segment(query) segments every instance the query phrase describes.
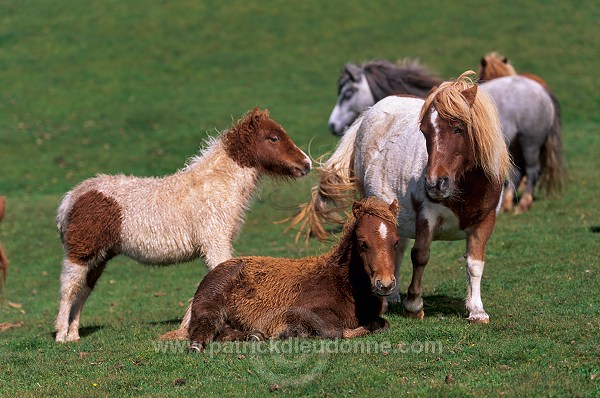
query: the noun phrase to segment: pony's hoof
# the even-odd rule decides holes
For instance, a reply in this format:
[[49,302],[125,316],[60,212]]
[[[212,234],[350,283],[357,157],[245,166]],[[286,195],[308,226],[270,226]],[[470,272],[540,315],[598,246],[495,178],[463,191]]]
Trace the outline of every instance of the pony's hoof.
[[204,347],[203,343],[197,342],[192,342],[188,348],[188,353],[193,354],[198,354],[203,352],[204,348]]
[[409,311],[405,309],[403,311],[403,316],[407,318],[413,318],[421,320],[424,319],[424,311],[422,308],[420,311],[416,312]]
[[489,315],[486,313],[481,313],[483,314],[470,315],[468,319],[469,322],[473,324],[488,324],[489,322]]
[[62,334],[57,334],[55,340],[57,342],[64,343],[71,342],[75,342],[80,340],[80,337],[78,333],[76,334],[64,334],[60,333]]
[[249,341],[258,341],[256,342],[264,341],[264,336],[261,332],[257,331],[252,331],[254,332],[249,333],[246,340]]

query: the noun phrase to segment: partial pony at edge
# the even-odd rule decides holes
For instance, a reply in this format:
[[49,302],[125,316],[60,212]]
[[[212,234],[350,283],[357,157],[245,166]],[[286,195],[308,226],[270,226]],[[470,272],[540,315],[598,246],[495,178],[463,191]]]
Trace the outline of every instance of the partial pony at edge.
[[311,232],[318,240],[323,241],[327,240],[330,234],[326,230],[324,224],[328,223],[343,224],[345,219],[340,213],[348,210],[353,202],[360,197],[353,172],[354,146],[357,133],[363,118],[361,115],[348,129],[329,158],[323,163],[319,162],[322,157],[316,160],[321,165],[315,169],[319,177],[319,184],[311,188],[311,201],[297,205],[299,209],[297,213],[280,222],[289,222],[286,231],[298,225],[300,226],[295,238],[296,245],[302,237],[307,245]]
[[[8,261],[3,248],[0,243],[0,297],[3,293],[4,285],[7,277],[8,271]],[[4,196],[0,196],[0,222],[3,218],[4,214],[6,197]]]

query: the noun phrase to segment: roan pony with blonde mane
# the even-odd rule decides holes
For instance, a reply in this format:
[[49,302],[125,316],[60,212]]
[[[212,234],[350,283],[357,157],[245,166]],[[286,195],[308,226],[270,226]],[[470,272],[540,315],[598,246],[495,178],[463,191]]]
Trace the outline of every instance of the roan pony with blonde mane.
[[[308,226],[319,239],[327,236],[321,222],[336,218],[337,212],[357,196],[377,196],[388,203],[397,198],[400,208],[397,218],[400,239],[396,261],[396,279],[409,239],[416,239],[411,254],[413,273],[407,296],[403,301],[405,315],[420,318],[424,317],[421,282],[424,269],[429,259],[429,251],[432,240],[455,240],[466,239],[466,259],[468,282],[466,303],[469,321],[487,323],[489,319],[481,301],[480,286],[484,265],[486,243],[493,230],[505,180],[508,176],[511,164],[494,105],[488,95],[471,82],[468,76],[475,73],[470,71],[462,74],[456,81],[443,83],[433,91],[425,101],[415,98],[389,96],[371,107],[349,128],[331,157],[318,170],[321,177],[319,186],[314,188],[312,201],[301,206],[301,210],[290,224],[301,224],[301,230]],[[397,292],[392,301],[400,300]]]
[[[252,196],[261,175],[294,178],[305,176],[311,169],[310,159],[292,141],[280,125],[271,119],[267,112],[255,108],[228,131],[212,141],[202,153],[189,161],[186,167],[174,174],[161,178],[150,177],[144,178],[120,175],[101,175],[84,181],[64,196],[57,213],[57,226],[65,249],[61,278],[60,308],[56,322],[56,342],[79,340],[79,324],[82,307],[109,260],[120,253],[143,264],[154,265],[167,265],[190,261],[202,256],[209,270],[232,256],[232,240],[239,231]],[[187,338],[189,308],[181,326],[171,337]]]

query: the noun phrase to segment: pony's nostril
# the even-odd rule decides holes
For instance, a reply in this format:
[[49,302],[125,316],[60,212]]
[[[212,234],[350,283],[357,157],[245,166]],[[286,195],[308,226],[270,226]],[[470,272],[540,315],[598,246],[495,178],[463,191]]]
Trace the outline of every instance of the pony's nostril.
[[376,288],[380,290],[381,288],[382,290],[382,283],[380,279],[377,279],[375,283]]
[[445,176],[440,178],[439,178],[437,182],[437,188],[440,190],[444,190],[448,188],[449,184],[449,177]]

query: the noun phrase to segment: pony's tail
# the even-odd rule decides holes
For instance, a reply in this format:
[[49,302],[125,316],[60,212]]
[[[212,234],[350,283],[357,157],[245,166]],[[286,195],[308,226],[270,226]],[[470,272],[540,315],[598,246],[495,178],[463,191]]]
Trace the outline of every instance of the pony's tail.
[[[5,283],[8,271],[8,262],[3,248],[0,244],[0,297],[3,292],[4,283]],[[6,196],[0,196],[0,222],[4,215]]]
[[295,239],[297,244],[301,236],[307,243],[311,233],[322,242],[330,236],[323,225],[327,223],[344,224],[344,219],[340,213],[347,209],[357,197],[358,193],[353,172],[354,145],[359,127],[362,121],[362,115],[351,126],[346,132],[331,155],[326,162],[320,164],[316,169],[319,176],[319,184],[313,187],[311,201],[298,206],[300,210],[294,215],[281,222],[290,221],[287,230],[299,224],[300,227]]
[[556,97],[549,91],[548,92],[553,102],[555,114],[553,123],[541,153],[542,173],[540,179],[540,184],[548,195],[555,196],[562,191],[566,177],[566,172],[563,161],[562,154],[561,116],[560,115],[560,105]]

